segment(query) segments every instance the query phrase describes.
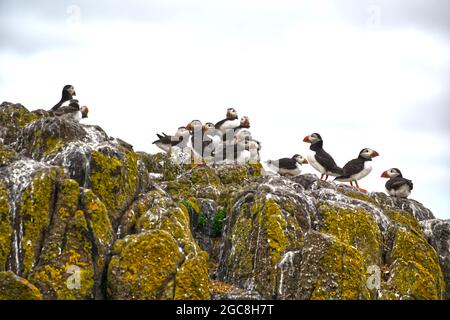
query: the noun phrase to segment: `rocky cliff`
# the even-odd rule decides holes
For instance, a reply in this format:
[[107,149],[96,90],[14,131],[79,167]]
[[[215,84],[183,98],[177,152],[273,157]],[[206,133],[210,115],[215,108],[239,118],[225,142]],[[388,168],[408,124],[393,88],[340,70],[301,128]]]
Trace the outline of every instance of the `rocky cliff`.
[[363,194],[341,185],[320,181],[313,174],[291,178],[264,176],[260,165],[226,166],[217,168],[178,166],[165,154],[151,155],[135,151],[128,143],[108,136],[101,128],[52,117],[42,110],[30,112],[21,105],[4,102],[0,108],[0,299],[325,299],[450,299],[450,221],[436,219],[428,209],[414,200],[393,199],[382,193]]

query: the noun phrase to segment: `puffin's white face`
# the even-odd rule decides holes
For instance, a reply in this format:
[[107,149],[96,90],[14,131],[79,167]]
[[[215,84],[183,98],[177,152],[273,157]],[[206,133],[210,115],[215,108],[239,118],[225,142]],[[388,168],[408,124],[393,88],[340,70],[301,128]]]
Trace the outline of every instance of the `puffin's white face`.
[[241,129],[235,137],[236,141],[238,141],[238,142],[246,139],[249,140],[253,139],[252,138],[251,133],[249,130],[243,129],[242,131]]
[[359,155],[364,158],[367,159],[371,159],[375,157],[379,156],[378,152],[375,151],[369,148],[366,148],[362,150]]
[[237,117],[237,113],[235,109],[233,108],[228,108],[227,111],[226,117],[229,118],[235,118]]
[[248,127],[250,125],[249,118],[247,116],[243,116],[240,121],[240,125],[244,127]]
[[300,164],[306,164],[309,162],[301,155],[295,155],[294,158],[294,160]]
[[68,92],[71,96],[75,96],[76,95],[74,87],[71,85],[67,85],[64,87],[64,91]]
[[313,134],[306,136],[303,141],[309,143],[313,144],[319,141],[322,141],[322,139],[320,135],[316,133],[313,133]]
[[205,124],[204,127],[205,130],[213,130],[215,129],[215,125],[212,123],[209,122]]
[[395,168],[392,168],[382,173],[381,177],[386,178],[394,178],[400,176],[401,174],[400,170]]
[[185,127],[182,127],[178,128],[176,135],[179,136],[185,136],[189,134],[189,132]]
[[198,120],[194,120],[189,123],[189,124],[186,128],[189,130],[197,131],[202,129],[203,128],[202,123]]

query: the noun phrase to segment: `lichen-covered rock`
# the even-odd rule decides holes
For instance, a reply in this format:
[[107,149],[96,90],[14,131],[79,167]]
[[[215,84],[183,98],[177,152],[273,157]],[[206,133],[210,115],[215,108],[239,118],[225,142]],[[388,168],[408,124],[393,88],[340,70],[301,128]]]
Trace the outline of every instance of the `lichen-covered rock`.
[[277,279],[279,264],[286,252],[302,249],[305,232],[310,229],[310,223],[305,205],[299,198],[296,191],[304,189],[299,185],[295,184],[281,178],[271,177],[258,180],[250,184],[231,201],[225,232],[225,239],[220,268],[220,276],[227,281],[258,291],[263,297],[272,298],[277,296],[279,283]]
[[34,286],[27,280],[23,278],[19,277],[10,271],[6,271],[0,272],[0,300],[41,300],[42,296],[38,289]]
[[446,299],[450,301],[450,220],[430,219],[432,220],[427,220],[419,222],[424,230],[425,234],[428,241],[437,251],[439,258],[439,262],[442,269],[443,274],[446,285]]
[[[235,196],[228,215],[219,267],[219,279],[249,291],[256,290],[262,297],[288,299],[443,299],[448,291],[447,268],[449,252],[447,240],[447,226],[440,225],[436,230],[439,235],[439,242],[434,240],[433,224],[427,224],[425,230],[418,221],[434,218],[430,211],[414,200],[392,199],[380,193],[365,194],[321,180],[310,174],[289,179],[272,177],[256,179]],[[379,275],[375,282],[374,275]]]
[[18,104],[4,103],[0,105],[0,299],[306,299],[450,299],[450,224],[448,220],[435,219],[431,211],[415,200],[392,198],[383,193],[361,193],[349,187],[321,180],[310,174],[289,178],[266,176],[260,164],[211,167],[176,164],[170,154],[135,152],[129,143],[108,136],[101,128],[52,116],[44,110],[30,111]]
[[0,106],[0,141],[3,140],[4,145],[8,145],[17,141],[18,132],[27,124],[39,118],[37,114],[30,112],[21,104],[15,104],[8,102],[3,102]]

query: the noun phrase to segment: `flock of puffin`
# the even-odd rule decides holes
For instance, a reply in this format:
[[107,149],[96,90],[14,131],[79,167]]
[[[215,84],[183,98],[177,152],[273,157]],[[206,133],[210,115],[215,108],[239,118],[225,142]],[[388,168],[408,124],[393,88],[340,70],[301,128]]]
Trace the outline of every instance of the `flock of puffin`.
[[[193,120],[185,126],[179,127],[174,135],[157,134],[158,139],[152,143],[165,152],[171,154],[179,163],[204,165],[242,164],[260,162],[261,143],[253,138],[250,130],[250,119],[246,116],[239,119],[235,108],[228,108],[224,119],[216,123],[207,122],[203,125],[200,120]],[[359,187],[358,181],[367,176],[372,170],[371,161],[380,154],[369,148],[365,148],[360,151],[358,157],[346,163],[342,168],[337,165],[332,156],[323,149],[323,140],[319,133],[314,133],[303,138],[303,142],[310,144],[310,153],[307,157],[297,154],[290,158],[284,158],[276,160],[268,160],[267,164],[270,169],[283,176],[296,176],[300,174],[302,165],[309,164],[321,174],[321,180],[327,181],[330,175],[335,177],[334,181],[349,182],[351,186],[356,188],[363,192],[368,192]],[[86,106],[80,107],[73,85],[67,85],[63,88],[61,100],[49,111],[52,115],[67,117],[76,121],[87,118],[88,110]],[[385,185],[388,194],[394,197],[407,198],[413,189],[412,181],[403,177],[401,171],[395,167],[383,172],[381,177],[389,179]]]

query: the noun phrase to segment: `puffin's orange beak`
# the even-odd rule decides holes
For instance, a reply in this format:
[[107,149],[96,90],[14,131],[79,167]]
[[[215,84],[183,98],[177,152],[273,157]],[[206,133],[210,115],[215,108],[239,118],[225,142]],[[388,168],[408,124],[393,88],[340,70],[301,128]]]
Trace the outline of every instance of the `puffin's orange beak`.
[[304,159],[303,162],[303,164],[308,164],[308,163],[307,159]]
[[76,96],[76,92],[74,90],[73,95],[74,96]]
[[381,176],[383,178],[389,178],[389,177],[387,173],[387,171],[384,171]]
[[310,142],[310,138],[311,137],[307,136],[303,139],[303,142],[310,143],[311,141]]
[[370,156],[373,158],[379,156],[379,153],[377,151],[373,151],[372,155]]
[[192,130],[192,126],[190,122],[186,127],[187,130],[191,131]]

